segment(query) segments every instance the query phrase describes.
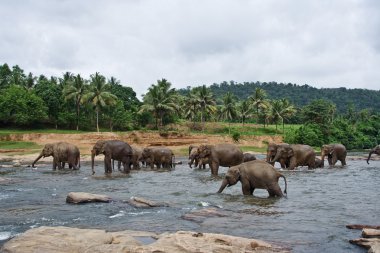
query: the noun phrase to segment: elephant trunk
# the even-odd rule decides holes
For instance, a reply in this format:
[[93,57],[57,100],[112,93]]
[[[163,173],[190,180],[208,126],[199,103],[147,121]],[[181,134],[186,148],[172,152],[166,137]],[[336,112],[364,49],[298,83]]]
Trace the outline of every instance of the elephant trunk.
[[95,174],[94,165],[95,152],[93,149],[91,152],[91,161],[92,175],[94,175]]
[[275,163],[278,159],[279,161],[280,156],[281,156],[279,152],[277,152],[274,158],[271,158],[270,163]]
[[41,153],[34,161],[31,166],[34,167],[35,163],[42,157],[43,157],[43,153]]
[[221,193],[226,187],[227,185],[228,187],[228,183],[227,179],[224,179],[221,186],[218,191],[217,193]]
[[369,164],[369,161],[371,156],[374,152],[374,150],[371,150],[369,153],[369,155],[367,159],[367,164]]

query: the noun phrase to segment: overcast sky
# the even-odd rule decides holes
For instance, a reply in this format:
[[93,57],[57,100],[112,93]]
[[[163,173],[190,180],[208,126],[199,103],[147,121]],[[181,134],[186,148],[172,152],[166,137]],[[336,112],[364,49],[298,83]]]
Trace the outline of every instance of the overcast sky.
[[134,0],[125,1],[63,0],[27,1],[1,0],[0,5],[0,63],[7,63],[11,66],[18,64],[27,73],[61,76],[66,71],[80,74],[87,79],[91,73],[99,72],[109,78],[114,75],[122,84],[132,87],[139,95],[144,94],[149,86],[162,78],[169,80],[176,89],[233,80],[238,82],[251,81],[272,81],[310,85],[316,87],[336,87],[380,89],[380,0],[340,0],[291,1],[281,0],[274,1],[224,0]]

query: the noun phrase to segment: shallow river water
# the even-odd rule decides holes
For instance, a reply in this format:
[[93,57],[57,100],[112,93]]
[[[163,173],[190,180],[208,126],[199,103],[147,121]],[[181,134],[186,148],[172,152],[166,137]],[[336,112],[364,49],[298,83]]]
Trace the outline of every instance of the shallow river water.
[[[195,170],[188,168],[186,159],[183,157],[184,165],[177,165],[173,171],[151,171],[147,170],[133,171],[128,177],[116,171],[111,177],[104,177],[102,163],[98,162],[95,176],[91,176],[90,163],[83,163],[80,171],[69,171],[53,172],[50,165],[40,165],[37,169],[27,168],[0,168],[0,176],[13,179],[13,183],[0,186],[0,245],[11,237],[34,227],[43,226],[68,226],[82,228],[99,228],[111,231],[126,230],[140,230],[158,232],[185,230],[220,233],[260,239],[290,248],[295,252],[365,252],[367,251],[351,244],[347,240],[360,237],[360,231],[346,229],[345,224],[364,224],[379,225],[380,221],[379,175],[380,161],[371,161],[370,166],[364,161],[348,161],[345,169],[339,166],[309,171],[303,168],[298,172],[283,172],[288,182],[288,198],[277,199],[269,198],[266,191],[258,189],[254,192],[254,196],[242,196],[241,184],[226,188],[222,194],[216,194],[227,168],[220,168],[220,178],[211,177],[209,169],[203,170]],[[65,204],[66,195],[72,191],[79,191],[109,195],[116,201],[109,203],[93,203],[82,205]],[[142,197],[151,200],[169,203],[170,207],[163,207],[148,209],[138,209],[124,202],[133,196]],[[183,219],[183,216],[192,211],[212,207],[228,216],[218,217],[211,217],[194,221]],[[284,181],[280,178],[280,185],[284,190]]]

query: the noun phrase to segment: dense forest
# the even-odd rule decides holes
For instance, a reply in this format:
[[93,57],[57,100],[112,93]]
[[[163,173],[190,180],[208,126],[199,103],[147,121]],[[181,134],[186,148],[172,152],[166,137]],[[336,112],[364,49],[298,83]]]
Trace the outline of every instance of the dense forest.
[[[375,111],[380,112],[380,90],[352,89],[348,89],[343,87],[339,88],[317,88],[307,85],[288,84],[272,82],[251,82],[237,83],[233,81],[227,82],[226,81],[219,84],[215,83],[209,87],[216,98],[222,98],[227,92],[231,92],[233,94],[239,99],[243,100],[248,98],[256,88],[261,88],[266,91],[269,99],[275,99],[286,98],[297,107],[303,107],[315,99],[324,99],[329,100],[336,105],[338,112],[345,113],[352,104],[359,110],[371,108]],[[180,89],[178,93],[185,95],[189,93],[191,89],[191,86],[186,89]]]
[[[84,130],[111,131],[115,130],[156,129],[167,131],[167,125],[171,123],[186,123],[192,131],[204,131],[205,122],[248,123],[257,123],[264,128],[270,124],[276,125],[276,134],[283,134],[285,142],[306,144],[317,146],[327,143],[337,142],[346,145],[349,149],[373,147],[380,142],[380,92],[360,89],[318,89],[305,85],[266,83],[248,83],[240,84],[233,82],[188,88],[177,91],[168,80],[162,79],[151,85],[140,102],[132,88],[121,84],[115,77],[107,78],[97,72],[91,75],[87,79],[78,74],[67,72],[58,77],[36,76],[32,73],[25,74],[23,69],[16,65],[10,68],[6,63],[0,66],[0,126],[10,128],[47,128]],[[298,129],[285,131],[284,124],[302,124]],[[231,132],[230,123],[226,134],[230,134],[235,140],[239,140],[239,132]]]

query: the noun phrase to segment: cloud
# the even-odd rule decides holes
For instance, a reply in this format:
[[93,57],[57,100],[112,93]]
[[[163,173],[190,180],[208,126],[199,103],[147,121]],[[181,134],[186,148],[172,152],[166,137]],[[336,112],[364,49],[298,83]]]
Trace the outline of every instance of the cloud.
[[177,88],[234,80],[239,82],[248,81],[273,81],[312,85],[318,87],[338,87],[378,89],[380,58],[380,39],[377,31],[380,26],[380,5],[375,1],[287,1],[209,0],[196,2],[187,0],[94,1],[1,1],[0,13],[3,18],[0,27],[0,61],[13,65],[18,64],[27,72],[58,76],[67,71],[81,74],[86,77],[98,71],[108,77],[115,76],[124,84],[130,86],[140,95],[146,92],[147,88],[161,78],[166,78]]

